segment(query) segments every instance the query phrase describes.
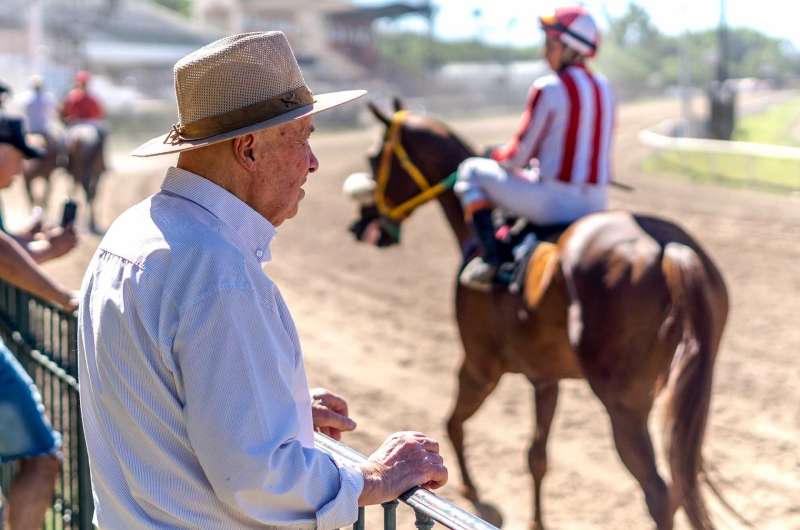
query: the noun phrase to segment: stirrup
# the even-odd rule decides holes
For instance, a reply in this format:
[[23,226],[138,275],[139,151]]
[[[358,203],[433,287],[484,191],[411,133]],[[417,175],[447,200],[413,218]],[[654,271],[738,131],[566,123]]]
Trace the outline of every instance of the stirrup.
[[482,292],[491,292],[497,270],[497,268],[487,263],[479,256],[470,261],[464,268],[459,277],[459,283],[464,286]]

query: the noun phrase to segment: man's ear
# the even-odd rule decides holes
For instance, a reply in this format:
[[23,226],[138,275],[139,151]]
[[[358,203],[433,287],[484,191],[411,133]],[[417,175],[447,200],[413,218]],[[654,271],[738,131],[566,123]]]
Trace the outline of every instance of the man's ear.
[[253,152],[256,141],[256,136],[252,134],[248,134],[235,138],[233,142],[234,159],[244,168],[251,172],[255,171],[255,158]]

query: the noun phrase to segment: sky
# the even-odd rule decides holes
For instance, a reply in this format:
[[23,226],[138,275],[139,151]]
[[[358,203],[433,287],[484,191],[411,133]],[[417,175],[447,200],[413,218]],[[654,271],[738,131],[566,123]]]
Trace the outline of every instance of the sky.
[[[541,36],[536,24],[536,18],[539,14],[556,5],[564,5],[565,1],[543,0],[433,0],[439,11],[435,21],[435,33],[443,39],[463,39],[481,35],[485,40],[495,43],[522,46],[540,42]],[[751,27],[771,36],[790,40],[796,47],[800,48],[800,32],[797,21],[800,16],[800,3],[796,0],[727,0],[727,20],[729,25]],[[636,2],[647,10],[656,26],[667,34],[678,34],[686,30],[699,30],[717,26],[720,18],[720,0],[640,0]],[[587,6],[602,25],[604,9],[613,15],[619,15],[626,11],[629,0],[582,0],[583,4]],[[425,23],[417,17],[409,16],[387,26],[394,28],[426,28]],[[385,5],[389,0],[353,0],[359,5]],[[477,8],[483,13],[478,21],[472,14]],[[410,0],[410,4],[422,0]]]

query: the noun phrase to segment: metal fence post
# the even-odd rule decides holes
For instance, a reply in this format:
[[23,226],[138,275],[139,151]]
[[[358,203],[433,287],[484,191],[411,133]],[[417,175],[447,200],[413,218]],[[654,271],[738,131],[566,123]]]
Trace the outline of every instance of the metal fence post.
[[365,507],[359,507],[358,512],[358,517],[357,521],[353,524],[353,530],[365,530]]
[[[80,417],[77,374],[77,322],[74,314],[66,313],[51,304],[0,280],[0,332],[6,344],[35,382],[42,397],[42,404],[53,427],[62,433],[62,452],[64,457],[59,475],[56,480],[52,511],[48,514],[45,526],[48,530],[92,530],[93,506],[88,461]],[[0,466],[0,477],[13,477],[13,464]]]
[[434,525],[434,521],[428,516],[424,514],[417,510],[415,510],[416,519],[415,521],[415,525],[418,530],[430,530]]
[[396,530],[396,511],[399,504],[399,500],[394,500],[389,502],[381,504],[381,505],[384,510],[384,530]]

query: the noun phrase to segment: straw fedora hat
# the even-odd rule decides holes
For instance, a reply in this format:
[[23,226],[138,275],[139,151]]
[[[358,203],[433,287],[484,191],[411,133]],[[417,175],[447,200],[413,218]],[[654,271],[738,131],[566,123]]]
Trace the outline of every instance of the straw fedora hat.
[[174,67],[174,81],[177,100],[179,122],[166,134],[150,140],[133,151],[133,156],[144,157],[174,153],[205,146],[255,132],[329,109],[361,97],[367,91],[355,90],[314,95],[307,87],[293,53],[285,36],[281,31],[241,34],[221,39],[206,46],[181,59]]

